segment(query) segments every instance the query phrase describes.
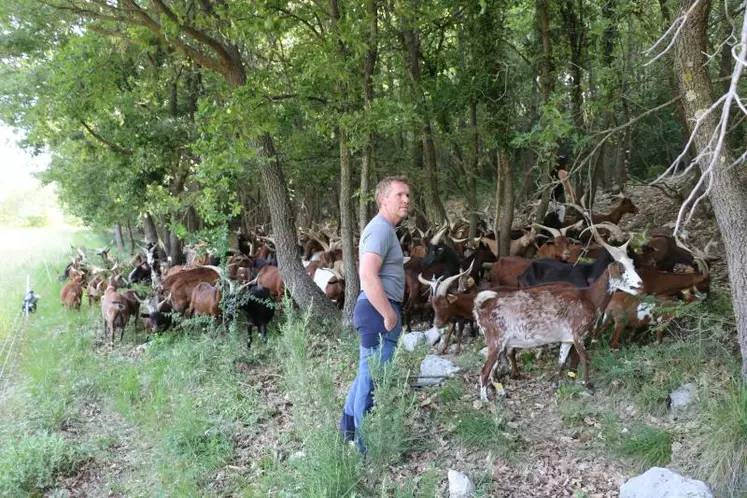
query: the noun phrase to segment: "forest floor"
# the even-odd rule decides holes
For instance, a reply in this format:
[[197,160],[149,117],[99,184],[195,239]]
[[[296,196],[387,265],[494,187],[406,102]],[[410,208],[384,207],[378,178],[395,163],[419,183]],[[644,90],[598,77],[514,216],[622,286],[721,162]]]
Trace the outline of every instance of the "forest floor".
[[[467,475],[476,483],[478,496],[515,497],[616,497],[623,482],[652,466],[665,466],[700,479],[714,478],[704,464],[703,442],[714,436],[702,419],[713,399],[729,391],[738,355],[733,325],[727,315],[728,287],[723,259],[712,266],[715,303],[684,314],[671,326],[662,346],[651,345],[648,337],[613,354],[606,349],[607,335],[591,348],[591,377],[596,386],[592,392],[571,379],[563,379],[558,389],[552,380],[557,349],[525,351],[520,357],[521,379],[503,381],[507,397],[479,402],[478,377],[483,361],[483,338],[467,338],[460,354],[445,354],[462,370],[441,385],[405,391],[412,401],[406,413],[393,421],[404,424],[407,443],[401,458],[386,462],[374,476],[358,469],[350,488],[335,489],[326,483],[315,488],[306,481],[331,473],[330,482],[338,482],[346,466],[322,459],[298,465],[320,453],[307,429],[334,433],[339,409],[357,363],[355,337],[344,335],[319,350],[307,344],[306,376],[293,374],[286,357],[293,345],[275,335],[267,346],[256,341],[249,352],[235,334],[147,340],[142,332],[112,349],[103,341],[98,308],[87,308],[71,321],[69,311],[32,331],[11,385],[0,393],[0,443],[0,492],[18,489],[47,496],[448,496],[447,470],[454,469]],[[640,212],[623,217],[623,229],[663,228],[675,220],[679,204],[652,187],[642,186],[626,190]],[[717,232],[714,221],[702,207],[688,229],[691,244],[701,249]],[[668,408],[668,393],[687,381],[698,385],[697,404],[676,413]],[[54,452],[28,435],[41,432],[63,438]],[[413,368],[425,354],[437,354],[436,347],[421,348],[402,360]],[[606,213],[617,199],[602,197],[595,210]],[[741,496],[733,490],[719,489],[717,496]],[[319,419],[307,427],[301,419],[310,414]],[[50,355],[35,362],[31,355]],[[319,335],[307,341],[317,346]],[[713,320],[697,321],[708,314]]]

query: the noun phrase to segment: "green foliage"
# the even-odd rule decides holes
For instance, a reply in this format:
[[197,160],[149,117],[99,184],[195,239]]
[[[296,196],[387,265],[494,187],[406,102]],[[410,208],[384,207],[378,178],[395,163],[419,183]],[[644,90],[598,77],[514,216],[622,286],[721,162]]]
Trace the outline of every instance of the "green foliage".
[[374,409],[365,418],[363,426],[363,435],[367,450],[367,460],[381,471],[400,461],[408,450],[417,448],[417,437],[412,436],[409,420],[415,413],[416,399],[409,385],[409,379],[412,371],[406,363],[406,356],[403,349],[397,348],[392,360],[383,367],[375,364],[371,367],[376,388]]
[[466,447],[473,448],[490,449],[495,454],[506,453],[510,440],[505,433],[504,428],[504,424],[497,410],[494,413],[465,411],[458,415],[455,424],[454,433]]
[[11,440],[6,437],[2,438],[2,446],[0,450],[0,493],[4,496],[19,496],[26,495],[39,496],[56,485],[57,479],[74,473],[80,468],[90,456],[90,450],[75,443],[68,442],[60,434],[40,433],[22,435],[18,440]]
[[671,447],[672,441],[672,436],[666,429],[659,429],[646,425],[636,425],[627,433],[622,435],[616,446],[616,450],[622,454],[633,458],[636,462],[639,469],[644,470],[654,466],[664,467],[670,462],[672,453]]
[[[729,496],[738,496],[746,484],[747,474],[747,386],[742,380],[732,380],[721,390],[714,384],[707,384],[702,392],[702,411],[699,417],[699,431],[689,444],[691,456],[697,475],[706,480],[711,486],[714,492]],[[736,371],[733,379],[738,379]]]

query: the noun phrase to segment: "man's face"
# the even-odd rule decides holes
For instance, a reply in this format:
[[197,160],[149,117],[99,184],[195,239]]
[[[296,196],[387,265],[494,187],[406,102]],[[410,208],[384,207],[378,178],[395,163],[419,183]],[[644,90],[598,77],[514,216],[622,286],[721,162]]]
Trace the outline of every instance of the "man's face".
[[393,182],[387,192],[382,198],[381,206],[382,208],[388,216],[399,221],[407,217],[409,206],[409,186],[406,184],[398,182]]

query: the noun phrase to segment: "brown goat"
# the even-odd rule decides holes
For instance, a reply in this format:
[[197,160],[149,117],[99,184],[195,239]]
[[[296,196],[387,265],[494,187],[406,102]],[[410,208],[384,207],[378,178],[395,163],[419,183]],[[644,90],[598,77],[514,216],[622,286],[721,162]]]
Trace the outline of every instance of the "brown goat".
[[173,310],[183,314],[189,307],[190,301],[194,288],[201,283],[205,282],[215,285],[219,279],[220,269],[210,266],[200,266],[171,274],[164,279],[162,283],[162,289],[164,294],[170,294]]
[[191,294],[189,308],[186,315],[190,317],[196,312],[202,315],[207,315],[217,317],[221,314],[220,306],[221,297],[221,293],[219,288],[206,282],[201,282],[195,286]]
[[133,290],[127,290],[121,294],[125,301],[127,306],[127,312],[129,317],[134,319],[134,327],[136,331],[138,328],[139,322],[138,317],[140,313],[140,305],[141,299],[137,292]]
[[63,305],[71,309],[80,310],[82,299],[83,290],[82,285],[83,275],[81,272],[71,269],[70,272],[70,281],[63,286],[60,293],[60,299]]
[[505,256],[499,259],[491,268],[490,274],[491,286],[504,286],[514,288],[519,288],[518,277],[530,266],[532,260],[519,257]]
[[[589,287],[580,288],[568,283],[555,283],[517,290],[481,291],[474,301],[474,316],[479,327],[484,333],[488,347],[488,356],[481,373],[480,384],[481,399],[486,400],[488,380],[499,364],[499,358],[504,365],[507,353],[513,356],[513,349],[533,347],[560,342],[561,346],[558,374],[562,368],[573,344],[584,366],[584,381],[590,386],[587,355],[583,343],[584,336],[592,330],[598,316],[606,307],[614,290],[618,289],[637,294],[642,283],[626,253],[626,245],[620,248],[605,246],[615,260]],[[518,373],[515,361],[512,361],[511,371],[514,376]]]
[[448,289],[453,283],[460,281],[461,286],[461,279],[471,273],[472,265],[468,269],[459,274],[447,278],[442,281],[438,280],[432,281],[425,280],[422,275],[418,275],[418,279],[424,286],[432,288],[431,305],[434,311],[434,327],[441,328],[449,323],[449,327],[444,338],[444,344],[441,354],[446,353],[454,329],[458,327],[457,354],[461,349],[461,337],[463,333],[465,322],[473,319],[475,292],[459,294],[449,294]]
[[268,289],[273,299],[277,301],[282,297],[284,290],[284,284],[278,268],[276,266],[266,265],[260,269],[255,279],[257,284],[262,286]]
[[88,298],[89,306],[92,306],[92,302],[99,302],[107,285],[105,280],[103,276],[97,274],[88,284],[86,288],[86,293]]
[[127,300],[117,292],[116,288],[112,283],[110,278],[110,283],[105,291],[101,301],[102,313],[106,335],[110,336],[110,344],[113,348],[115,332],[118,328],[120,331],[120,342],[122,341],[124,330],[129,319],[129,308]]

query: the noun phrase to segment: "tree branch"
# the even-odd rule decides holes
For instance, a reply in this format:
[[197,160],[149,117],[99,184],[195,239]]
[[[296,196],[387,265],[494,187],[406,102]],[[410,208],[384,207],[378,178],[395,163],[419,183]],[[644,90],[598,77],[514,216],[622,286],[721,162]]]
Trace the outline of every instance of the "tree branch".
[[80,119],[80,123],[95,139],[104,144],[114,151],[123,155],[130,156],[134,154],[133,150],[125,148],[105,138],[92,129],[85,121],[81,120]]

